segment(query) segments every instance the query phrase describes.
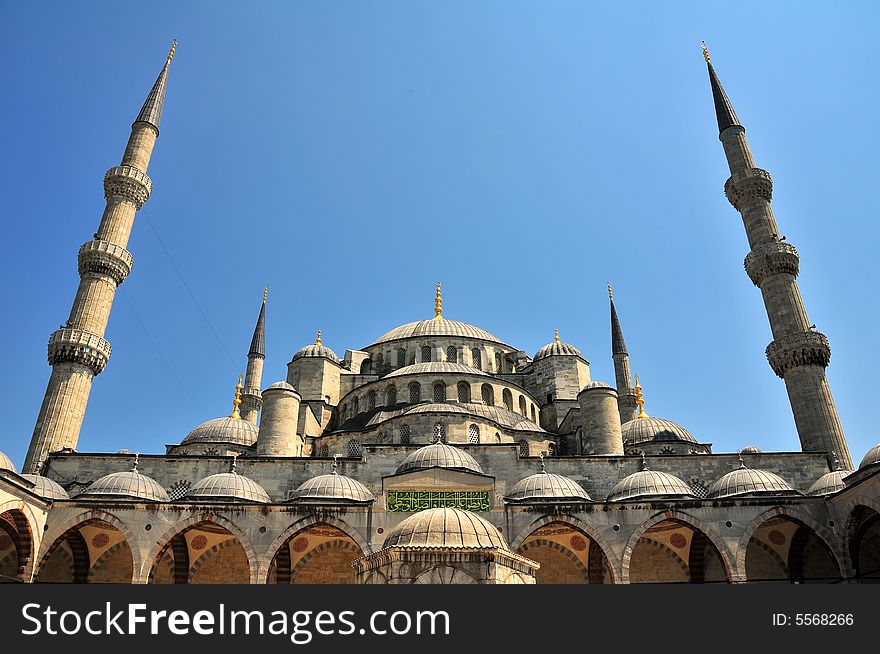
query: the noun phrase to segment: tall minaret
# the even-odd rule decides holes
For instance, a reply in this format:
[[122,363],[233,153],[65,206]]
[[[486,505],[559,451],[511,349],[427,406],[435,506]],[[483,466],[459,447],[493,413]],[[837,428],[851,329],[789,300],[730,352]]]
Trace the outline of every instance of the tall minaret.
[[725,194],[733,206],[741,213],[751,250],[745,258],[745,269],[752,282],[761,290],[774,339],[765,351],[772,370],[785,382],[803,451],[828,453],[837,452],[844,466],[852,470],[852,461],[825,373],[831,355],[829,343],[825,335],[815,330],[807,315],[796,280],[799,270],[799,260],[796,248],[781,237],[771,208],[772,182],[768,172],[756,167],[742,126],[717,76],[704,44],[703,50],[708,69],[721,140],[732,176],[725,183]]
[[258,414],[262,406],[262,401],[260,388],[265,354],[265,323],[266,305],[268,290],[268,285],[264,291],[263,300],[248,353],[248,361],[245,376],[241,417],[256,425]]
[[636,413],[636,395],[633,387],[628,354],[622,330],[615,306],[611,284],[609,282],[608,291],[610,304],[612,353],[618,397],[618,402],[621,424],[633,419]]
[[176,45],[175,41],[160,73],[135,121],[120,165],[109,169],[104,176],[106,206],[95,238],[79,247],[78,266],[81,279],[68,320],[49,338],[48,359],[52,372],[23,467],[23,473],[38,473],[51,451],[76,447],[94,376],[102,372],[110,356],[111,346],[104,336],[116,290],[131,271],[132,256],[126,249],[136,213],[148,199],[153,184],[146,173],[159,130],[165,95],[168,71]]

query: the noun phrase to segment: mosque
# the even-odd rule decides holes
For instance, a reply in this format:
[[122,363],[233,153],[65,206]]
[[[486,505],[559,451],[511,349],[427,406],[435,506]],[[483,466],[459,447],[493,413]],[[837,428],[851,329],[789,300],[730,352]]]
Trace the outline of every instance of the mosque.
[[714,453],[710,443],[673,421],[648,415],[639,378],[633,379],[620,317],[609,287],[611,352],[616,377],[608,382],[593,380],[583,351],[557,337],[532,355],[477,326],[445,316],[440,284],[435,291],[433,315],[397,327],[340,357],[320,339],[292,353],[285,380],[263,383],[268,298],[264,295],[230,414],[180,429],[180,438],[157,454],[79,452],[76,448],[93,380],[106,366],[112,350],[104,335],[116,290],[132,271],[132,254],[126,249],[136,214],[152,193],[148,167],[159,134],[173,47],[134,124],[121,161],[104,175],[106,206],[96,233],[78,249],[79,285],[68,320],[48,339],[50,378],[23,466],[0,454],[0,581],[25,583],[244,584],[566,583],[863,583],[880,581],[880,444],[853,463],[825,374],[830,358],[829,340],[810,323],[798,286],[799,252],[780,233],[771,207],[772,177],[756,165],[741,123],[704,49],[721,144],[731,172],[723,190],[742,217],[749,246],[744,269],[763,297],[774,338],[765,351],[771,369],[785,383],[802,451],[765,452],[753,445],[732,453]]

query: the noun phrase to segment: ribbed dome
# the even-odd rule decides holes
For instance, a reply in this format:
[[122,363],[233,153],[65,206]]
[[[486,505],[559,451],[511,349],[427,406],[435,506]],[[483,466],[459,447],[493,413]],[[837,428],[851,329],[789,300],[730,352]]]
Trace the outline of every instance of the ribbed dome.
[[482,469],[478,462],[468,453],[460,449],[441,442],[435,442],[410,453],[397,468],[397,474],[412,470],[436,467],[463,470],[482,474]]
[[584,358],[580,350],[573,345],[559,341],[555,341],[540,348],[532,360],[537,361],[552,356],[576,356]]
[[383,544],[383,548],[396,547],[471,549],[486,549],[495,548],[507,551],[508,546],[494,525],[476,514],[468,511],[452,508],[437,508],[421,511],[405,519],[396,527],[390,531]]
[[409,406],[402,411],[402,415],[411,415],[425,413],[447,413],[470,414],[471,412],[459,403],[438,403],[430,402],[427,403]]
[[595,380],[597,381],[592,381],[585,386],[583,390],[594,388],[613,388],[611,385],[603,381]]
[[102,477],[95,481],[83,492],[77,495],[77,499],[88,498],[96,499],[108,497],[131,498],[156,502],[164,502],[170,500],[164,488],[151,478],[134,469],[129,471],[112,473]]
[[251,446],[256,442],[259,428],[248,420],[228,416],[210,420],[200,425],[194,429],[181,441],[181,445],[200,443],[222,443],[234,445]]
[[0,452],[0,470],[8,470],[14,473],[17,473],[17,469],[9,457],[2,452]]
[[292,385],[285,381],[279,381],[270,385],[266,390],[273,389],[283,389],[296,392],[296,389]]
[[863,458],[859,466],[859,470],[865,468],[876,463],[880,463],[880,443],[870,449]]
[[517,482],[505,499],[515,502],[534,500],[561,501],[565,500],[578,502],[591,501],[591,499],[585,490],[575,481],[563,476],[543,471],[527,477]]
[[340,365],[340,361],[335,352],[328,347],[322,344],[311,344],[302,348],[295,353],[292,360],[295,360],[303,358],[326,358]]
[[688,484],[679,478],[671,474],[653,470],[643,470],[627,476],[615,484],[606,501],[621,501],[654,497],[694,497],[694,492]]
[[211,475],[193,484],[185,496],[187,499],[200,500],[239,500],[264,503],[272,501],[267,492],[255,481],[236,472],[227,472]]
[[385,334],[375,341],[373,345],[404,339],[427,336],[449,336],[493,342],[504,345],[498,338],[482,329],[470,324],[453,320],[444,319],[440,320],[432,319],[427,319],[406,324],[395,328]]
[[834,470],[823,475],[813,483],[807,492],[807,495],[814,496],[819,496],[830,495],[846,487],[843,478],[853,473],[849,470]]
[[69,493],[55,481],[41,475],[29,474],[23,474],[22,477],[35,485],[33,492],[42,497],[52,499],[69,499]]
[[333,473],[321,475],[308,480],[299,486],[291,495],[290,500],[295,501],[327,501],[368,503],[373,501],[374,497],[367,487],[358,481],[346,476]]
[[635,418],[624,423],[621,428],[623,440],[625,446],[652,441],[680,441],[696,443],[696,439],[685,429],[674,422],[659,418],[649,417],[647,418]]
[[487,373],[465,365],[451,362],[424,362],[403,367],[396,370],[385,376],[386,379],[408,375],[427,374],[464,374],[486,376],[491,376]]
[[799,494],[783,479],[777,475],[768,471],[742,467],[724,475],[711,486],[707,495],[707,499],[714,499],[757,494]]
[[751,445],[744,447],[741,451],[741,453],[746,454],[758,454],[762,453],[762,450],[756,446]]

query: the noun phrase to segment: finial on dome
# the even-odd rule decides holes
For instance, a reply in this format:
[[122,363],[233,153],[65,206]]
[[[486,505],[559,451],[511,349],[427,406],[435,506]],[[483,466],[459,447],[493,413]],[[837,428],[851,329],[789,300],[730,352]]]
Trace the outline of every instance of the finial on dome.
[[607,285],[608,293],[610,301],[611,300],[613,300],[613,292],[611,283],[609,282]]
[[439,282],[436,283],[435,306],[434,311],[435,313],[434,320],[445,320],[442,316],[442,306],[441,283]]
[[322,341],[321,340],[321,332],[320,328],[317,332],[316,338],[315,345],[321,345]]
[[269,286],[268,283],[265,287],[264,291],[263,300],[263,304],[266,304]]
[[131,471],[134,472],[138,472],[139,458],[139,453],[135,453],[135,457],[133,463],[133,465]]
[[833,470],[836,471],[842,470],[842,466],[836,451],[831,451],[832,459]]
[[640,452],[641,460],[641,470],[644,471],[650,470],[649,469],[648,465],[646,461],[646,456],[644,452]]
[[740,469],[746,469],[746,467],[742,456],[742,452],[740,450],[738,453],[738,458],[740,465]]
[[635,386],[634,388],[636,400],[636,404],[639,408],[639,413],[636,417],[642,419],[650,417],[645,411],[644,406],[645,403],[642,394],[642,388],[640,384],[639,377],[640,376],[636,375],[635,380]]
[[559,333],[558,328],[555,329],[554,341],[556,344],[560,343]]
[[710,63],[710,57],[708,49],[705,43],[705,41],[701,41],[701,46],[704,58],[707,64]]
[[332,474],[337,475],[338,475],[338,459],[339,455],[338,453],[333,455],[332,468]]
[[172,60],[176,49],[177,43],[176,38],[172,43],[167,59],[167,63],[169,63],[169,65]]
[[238,419],[241,418],[239,408],[242,403],[241,399],[242,395],[242,374],[240,373],[237,385],[236,386],[236,391],[235,398],[233,402],[234,408],[229,417],[234,418]]
[[238,474],[236,468],[237,458],[239,454],[235,452],[231,454],[232,458],[230,465],[230,470],[229,472],[233,474]]
[[546,473],[545,457],[543,452],[540,452],[539,454],[541,470],[541,473]]

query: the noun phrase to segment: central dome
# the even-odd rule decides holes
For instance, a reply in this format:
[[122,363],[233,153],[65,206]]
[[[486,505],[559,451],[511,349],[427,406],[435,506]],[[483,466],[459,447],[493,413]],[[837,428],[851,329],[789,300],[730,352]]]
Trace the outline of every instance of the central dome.
[[455,549],[497,549],[508,551],[508,546],[494,525],[473,512],[452,508],[436,508],[421,511],[405,519],[396,527],[390,531],[383,544],[383,548],[396,547],[450,548]]
[[483,474],[481,466],[471,455],[460,449],[441,442],[436,442],[429,445],[422,447],[408,455],[397,469],[396,473],[399,474],[412,470],[425,469],[434,467],[456,469]]
[[486,341],[503,345],[507,345],[495,336],[484,330],[468,323],[445,319],[428,319],[405,324],[395,328],[385,334],[375,341],[372,345],[379,345],[387,342],[426,336],[447,336]]

